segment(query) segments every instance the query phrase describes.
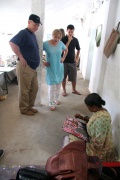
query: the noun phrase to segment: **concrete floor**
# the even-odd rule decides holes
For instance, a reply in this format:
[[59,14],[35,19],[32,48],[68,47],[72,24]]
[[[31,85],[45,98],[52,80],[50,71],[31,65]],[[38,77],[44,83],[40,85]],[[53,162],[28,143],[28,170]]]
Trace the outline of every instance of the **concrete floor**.
[[[20,114],[18,107],[18,86],[13,83],[9,85],[9,93],[5,101],[0,101],[0,148],[2,148],[6,151],[4,157],[0,160],[0,164],[7,165],[44,165],[47,159],[52,155],[56,153],[61,149],[64,135],[67,135],[62,129],[63,123],[67,116],[73,117],[77,113],[85,114],[90,116],[90,113],[84,104],[84,100],[85,96],[89,93],[88,88],[88,81],[84,80],[78,70],[77,86],[77,90],[79,90],[82,94],[81,96],[70,93],[72,92],[71,84],[70,81],[67,85],[67,90],[68,96],[63,98],[62,94],[62,88],[61,90],[59,100],[60,98],[61,105],[57,106],[56,112],[50,111],[48,105],[48,101],[47,86],[45,82],[45,78],[42,78],[42,90],[41,99],[42,103],[40,107],[37,107],[38,111],[39,111],[36,115],[32,117]],[[45,77],[45,71],[43,68],[43,77]]]

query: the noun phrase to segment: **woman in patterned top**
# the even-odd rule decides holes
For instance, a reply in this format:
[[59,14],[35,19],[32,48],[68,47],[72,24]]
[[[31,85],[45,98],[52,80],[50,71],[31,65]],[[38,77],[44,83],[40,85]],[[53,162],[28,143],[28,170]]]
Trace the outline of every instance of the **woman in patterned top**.
[[90,119],[86,116],[84,117],[79,114],[76,114],[75,117],[78,118],[85,120],[87,123],[87,130],[90,137],[90,141],[86,143],[86,151],[89,156],[98,156],[104,161],[114,161],[115,159],[115,154],[113,142],[112,138],[112,134],[111,119],[110,115],[106,109],[101,106],[104,105],[105,105],[105,101],[96,93],[91,93],[84,99],[85,103],[89,110],[89,111],[93,112],[93,114]]

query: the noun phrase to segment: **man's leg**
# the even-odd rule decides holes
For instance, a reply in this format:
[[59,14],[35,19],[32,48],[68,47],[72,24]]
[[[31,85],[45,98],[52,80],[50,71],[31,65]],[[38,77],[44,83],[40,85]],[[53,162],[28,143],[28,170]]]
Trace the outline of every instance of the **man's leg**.
[[36,113],[39,112],[35,109],[33,109],[34,104],[36,97],[38,89],[38,84],[37,75],[37,71],[33,70],[33,77],[31,83],[31,88],[29,94],[29,108],[32,112]]
[[62,94],[63,96],[67,96],[66,91],[66,80],[64,80],[62,81],[63,93]]
[[72,85],[72,93],[79,95],[82,95],[76,90],[76,86],[77,72],[76,63],[72,63],[74,64],[69,64],[69,80],[71,81]]
[[20,61],[18,62],[17,71],[18,86],[19,96],[19,107],[22,114],[30,115],[34,115],[34,113],[33,112],[29,110],[29,93],[31,88],[32,74],[32,69],[27,65],[28,66],[23,66]]
[[63,96],[67,96],[66,91],[66,80],[68,72],[68,67],[67,63],[64,63],[64,78],[62,82],[63,93],[62,94]]
[[72,93],[74,94],[81,95],[81,93],[76,90],[76,82],[72,82]]
[[76,82],[71,82],[72,84],[72,92],[75,92],[76,90]]

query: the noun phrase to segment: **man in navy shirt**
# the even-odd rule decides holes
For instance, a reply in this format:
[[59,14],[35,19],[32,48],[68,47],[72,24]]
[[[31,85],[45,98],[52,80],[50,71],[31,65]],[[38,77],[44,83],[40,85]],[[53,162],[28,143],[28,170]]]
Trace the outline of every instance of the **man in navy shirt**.
[[31,116],[38,112],[37,110],[33,108],[37,93],[38,89],[37,74],[36,68],[39,66],[40,62],[39,50],[35,34],[34,34],[38,29],[41,23],[40,18],[40,17],[34,14],[31,14],[29,17],[28,24],[27,28],[22,30],[11,39],[9,43],[13,51],[18,57],[19,63],[18,61],[17,70],[17,75],[19,90],[19,104],[20,112],[23,114]]
[[[80,46],[78,40],[78,39],[73,36],[74,32],[74,28],[75,29],[73,25],[68,25],[67,28],[67,35],[62,38],[61,40],[68,48],[68,53],[64,61],[64,78],[62,84],[63,90],[63,94],[61,95],[65,96],[67,95],[66,90],[66,79],[68,75],[68,80],[71,81],[72,85],[72,93],[79,95],[81,94],[76,90],[76,82],[77,72],[76,63],[79,59],[80,50]],[[75,50],[77,51],[75,56]]]

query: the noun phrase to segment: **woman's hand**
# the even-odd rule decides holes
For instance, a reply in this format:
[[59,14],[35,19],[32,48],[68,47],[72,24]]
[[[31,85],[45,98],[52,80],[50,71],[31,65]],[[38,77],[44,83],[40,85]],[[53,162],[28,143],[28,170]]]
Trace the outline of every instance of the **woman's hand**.
[[84,117],[79,114],[76,114],[75,117],[76,118],[82,119],[83,120],[87,123],[89,120],[89,116],[86,116]]
[[43,61],[44,66],[49,67],[50,65],[50,63],[46,61]]
[[64,62],[64,58],[61,58],[61,61],[59,62],[63,63]]

